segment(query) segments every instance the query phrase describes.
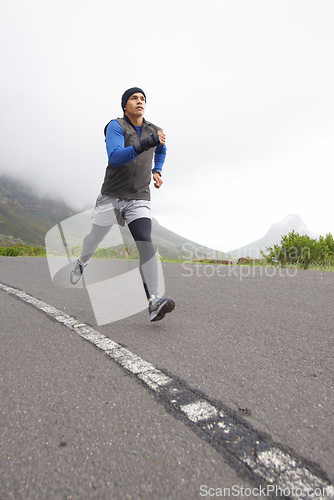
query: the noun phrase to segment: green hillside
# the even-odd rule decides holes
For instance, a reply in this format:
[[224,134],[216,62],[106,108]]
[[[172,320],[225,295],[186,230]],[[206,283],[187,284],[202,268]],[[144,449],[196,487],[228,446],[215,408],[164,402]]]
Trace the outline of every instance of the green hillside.
[[46,198],[38,197],[31,188],[12,178],[5,176],[0,176],[0,235],[11,235],[15,240],[19,238],[26,243],[34,245],[44,245],[45,234],[57,223],[64,219],[73,215],[73,211],[62,202]]
[[54,225],[58,222],[57,217],[44,213],[38,213],[21,208],[11,207],[7,205],[0,205],[0,234],[11,235],[15,238],[19,238],[25,242],[31,244],[44,245],[44,240],[46,232]]
[[[0,246],[11,246],[16,238],[27,244],[45,246],[45,234],[56,224],[74,215],[73,211],[62,202],[51,199],[38,197],[31,188],[11,178],[0,176]],[[152,237],[161,257],[169,259],[190,258],[197,259],[205,257],[214,258],[215,251],[183,237],[163,227],[157,220],[153,219],[152,223]],[[124,243],[134,243],[127,227],[120,227]],[[216,258],[225,258],[221,252]],[[82,236],[80,234],[80,245]],[[189,256],[192,251],[192,257]]]

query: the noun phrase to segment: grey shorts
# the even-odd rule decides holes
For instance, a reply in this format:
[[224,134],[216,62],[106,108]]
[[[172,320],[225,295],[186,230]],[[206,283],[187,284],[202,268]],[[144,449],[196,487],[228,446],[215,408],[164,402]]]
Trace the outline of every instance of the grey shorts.
[[97,199],[95,207],[92,216],[92,220],[93,224],[101,226],[107,226],[117,224],[124,226],[126,222],[128,224],[139,218],[147,218],[151,219],[151,202],[144,200],[133,200],[116,198],[100,194]]

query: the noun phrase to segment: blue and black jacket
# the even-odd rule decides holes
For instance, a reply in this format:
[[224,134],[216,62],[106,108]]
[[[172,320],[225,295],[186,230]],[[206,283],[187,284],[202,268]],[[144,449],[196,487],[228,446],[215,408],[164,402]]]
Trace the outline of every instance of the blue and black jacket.
[[[106,171],[105,178],[101,190],[102,194],[120,198],[150,200],[150,191],[151,173],[157,171],[161,173],[165,159],[167,150],[166,146],[160,144],[138,154],[136,151],[136,145],[141,140],[147,138],[152,134],[155,134],[160,128],[144,119],[142,127],[136,127],[126,115],[108,123],[105,129],[106,145],[108,157],[108,165]],[[154,166],[152,169],[153,158],[154,156]]]

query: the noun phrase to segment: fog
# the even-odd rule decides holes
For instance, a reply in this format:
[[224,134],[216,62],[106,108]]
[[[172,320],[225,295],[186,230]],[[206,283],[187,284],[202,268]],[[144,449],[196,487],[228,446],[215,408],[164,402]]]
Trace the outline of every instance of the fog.
[[231,2],[174,0],[161,4],[144,0],[140,5],[132,0],[123,5],[113,1],[31,1],[0,2],[1,73],[0,172],[12,175],[31,185],[41,194],[60,198],[77,210],[94,204],[102,183],[107,162],[103,131],[105,125],[110,119],[122,116],[120,102],[122,93],[129,87],[141,86],[147,95],[146,118],[165,129],[168,152],[163,174],[164,184],[160,190],[152,189],[153,215],[166,227],[200,243],[225,251],[261,238],[271,224],[291,213],[299,214],[307,226],[316,233],[334,232],[333,198],[334,170],[333,134],[334,130],[334,33],[332,27],[334,8],[332,1],[283,1],[275,3],[262,0]]

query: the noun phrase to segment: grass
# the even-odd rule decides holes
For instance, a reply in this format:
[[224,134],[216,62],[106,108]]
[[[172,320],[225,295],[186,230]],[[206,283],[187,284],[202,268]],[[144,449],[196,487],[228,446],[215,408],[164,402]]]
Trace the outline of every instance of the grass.
[[[301,264],[281,266],[282,265],[267,263],[264,259],[259,262],[251,263],[243,263],[239,264],[235,263],[231,264],[231,265],[239,267],[243,266],[254,267],[279,268],[283,269],[285,268],[290,269],[305,270],[305,267]],[[192,264],[213,265],[226,265],[224,264],[217,263],[209,259],[199,262],[197,260],[177,259],[168,259],[160,258],[164,262],[175,262],[182,263],[184,262]],[[334,272],[334,266],[320,263],[313,263],[315,264],[310,264],[306,270]]]
[[[124,260],[139,260],[139,254],[135,247],[131,247],[127,246],[126,248],[112,249],[99,248],[92,258],[101,260],[105,259]],[[14,257],[19,256],[31,256],[46,257],[46,249],[38,245],[33,247],[23,243],[5,247],[0,246],[0,256],[10,256]],[[304,266],[300,264],[282,266],[278,264],[267,263],[264,259],[259,262],[245,263],[239,264],[234,263],[229,265],[238,266],[264,267],[273,268],[284,268],[305,270]],[[200,262],[197,260],[186,259],[181,257],[177,258],[166,258],[160,256],[161,261],[167,263],[183,263],[207,265],[214,265],[216,266],[228,264],[222,264],[211,259],[203,260]],[[334,266],[322,263],[311,263],[306,270],[334,272]],[[77,246],[71,249],[71,256],[80,256],[81,247]]]
[[32,247],[30,245],[22,244],[11,245],[13,246],[4,247],[0,247],[0,255],[3,256],[10,256],[14,257],[19,256],[37,256],[46,257],[46,250],[42,247],[38,246]]

